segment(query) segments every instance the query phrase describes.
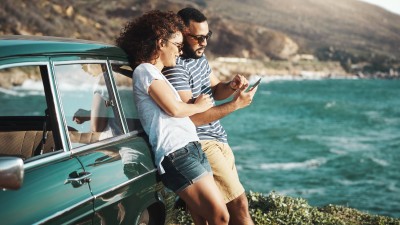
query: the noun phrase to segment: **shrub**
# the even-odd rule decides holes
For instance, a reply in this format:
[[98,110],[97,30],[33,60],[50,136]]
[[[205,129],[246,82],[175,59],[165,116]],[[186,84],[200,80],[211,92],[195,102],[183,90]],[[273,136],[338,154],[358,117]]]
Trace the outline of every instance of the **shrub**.
[[[247,195],[249,203],[250,214],[255,224],[260,225],[281,225],[286,224],[309,225],[309,224],[332,225],[400,225],[400,219],[391,218],[383,216],[373,215],[361,212],[357,210],[341,206],[329,205],[322,207],[311,207],[306,200],[301,198],[295,198],[281,195],[275,192],[272,192],[267,196],[261,193],[249,192]],[[189,225],[194,224],[189,213],[185,211],[183,207],[175,209],[175,220],[172,224]]]

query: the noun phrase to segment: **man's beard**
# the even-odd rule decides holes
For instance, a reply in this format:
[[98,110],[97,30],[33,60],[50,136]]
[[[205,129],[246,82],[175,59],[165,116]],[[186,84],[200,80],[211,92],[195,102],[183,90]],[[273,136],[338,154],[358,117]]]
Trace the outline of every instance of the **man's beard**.
[[200,55],[200,56],[196,54],[196,51],[191,48],[190,45],[186,44],[185,44],[183,48],[183,56],[188,57],[186,58],[191,58],[196,59],[201,58],[203,54]]

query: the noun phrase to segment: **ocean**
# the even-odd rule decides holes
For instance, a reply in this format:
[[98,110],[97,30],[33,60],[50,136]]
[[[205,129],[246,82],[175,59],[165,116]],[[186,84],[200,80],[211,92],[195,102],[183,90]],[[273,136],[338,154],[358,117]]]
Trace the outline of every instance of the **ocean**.
[[263,82],[259,87],[251,105],[235,112],[222,119],[222,123],[228,134],[228,140],[234,152],[240,178],[246,190],[268,194],[272,191],[292,197],[300,197],[306,199],[311,206],[323,206],[331,204],[354,208],[368,213],[400,218],[400,80],[380,80],[326,79],[324,80],[287,80]]
[[[228,134],[228,140],[234,152],[240,178],[246,190],[268,194],[273,191],[283,195],[305,198],[311,206],[324,206],[330,204],[341,205],[357,209],[368,213],[400,218],[400,80],[363,80],[347,79],[301,80],[283,80],[269,81],[265,78],[260,85],[251,105],[235,112],[222,119],[222,123]],[[13,102],[16,109],[33,106],[17,104],[19,99],[28,95],[11,92],[0,96],[3,102]],[[39,104],[32,97],[32,104]],[[31,88],[36,86],[29,84]]]

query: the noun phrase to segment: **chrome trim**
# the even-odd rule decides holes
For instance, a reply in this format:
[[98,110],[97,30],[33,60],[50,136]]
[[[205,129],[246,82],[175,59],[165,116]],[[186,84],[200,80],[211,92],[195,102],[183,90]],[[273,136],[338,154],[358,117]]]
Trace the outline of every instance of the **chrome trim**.
[[124,134],[109,138],[96,142],[81,146],[74,148],[70,150],[71,154],[71,156],[84,152],[88,150],[97,149],[105,145],[112,144],[117,144],[127,139],[137,137],[137,135],[140,133],[137,131],[133,131],[126,134]]
[[116,86],[114,77],[112,71],[111,63],[108,59],[107,64],[107,70],[108,76],[111,86],[111,91],[113,96],[112,96],[117,102],[116,106],[120,123],[122,125],[123,133],[125,134],[129,132],[128,130],[128,126],[126,122],[125,116],[123,111],[120,97]]
[[129,62],[127,61],[121,61],[110,59],[109,58],[109,62],[112,63],[122,65],[126,65],[130,66]]
[[[67,152],[61,149],[62,150],[57,150],[61,152],[54,152],[54,155],[48,155],[52,153],[48,153],[40,156],[36,156],[33,161],[24,162],[24,167],[25,171],[36,167],[44,165],[44,164],[53,163],[57,161],[67,160],[71,157],[71,153],[69,152]],[[43,158],[39,158],[42,156],[43,156]]]
[[48,59],[48,57],[41,57],[42,59],[46,59],[46,61],[42,61],[34,62],[36,61],[29,62],[17,63],[13,63],[4,65],[0,65],[0,69],[6,69],[10,67],[23,66],[40,66],[47,65],[49,64]]
[[157,170],[155,167],[154,169],[140,175],[125,182],[111,188],[98,194],[94,195],[93,195],[95,200],[96,199],[102,196],[112,192],[118,189],[130,184],[147,175],[157,172]]
[[[87,199],[65,209],[61,210],[54,214],[53,214],[50,216],[34,223],[32,224],[44,224],[50,221],[55,218],[59,217],[64,214],[82,205],[87,204],[88,204],[89,201],[89,205],[94,205],[90,202],[93,200],[93,197],[91,197]],[[90,209],[94,210],[93,209],[93,208]],[[91,213],[92,215],[93,211]]]
[[63,148],[65,151],[69,151],[71,148],[69,144],[69,138],[67,130],[66,131],[67,124],[64,118],[64,111],[62,107],[60,96],[58,89],[57,81],[55,77],[55,70],[54,63],[51,58],[49,59],[51,67],[49,75],[50,77],[49,79],[55,107],[57,122],[59,128],[60,136]]
[[60,42],[84,44],[94,44],[101,45],[109,47],[115,47],[114,45],[103,42],[74,38],[62,37],[48,36],[44,36],[24,35],[15,35],[11,34],[9,35],[4,35],[0,36],[0,40],[25,40],[38,41],[36,42],[43,41],[50,41],[54,42],[55,41]]
[[[63,65],[78,64],[96,64],[101,63],[105,64],[107,63],[107,59],[92,59],[74,60],[65,60],[64,57],[62,61],[53,61],[53,64],[56,65]],[[57,59],[57,57],[53,57],[53,59]]]

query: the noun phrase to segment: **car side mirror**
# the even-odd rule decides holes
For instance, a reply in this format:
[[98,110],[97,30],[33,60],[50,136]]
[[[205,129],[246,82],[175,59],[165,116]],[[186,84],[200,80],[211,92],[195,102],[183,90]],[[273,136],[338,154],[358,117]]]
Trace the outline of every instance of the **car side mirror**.
[[15,190],[19,189],[22,185],[24,176],[24,164],[22,159],[17,157],[12,157],[6,156],[4,157],[0,157],[0,188]]

